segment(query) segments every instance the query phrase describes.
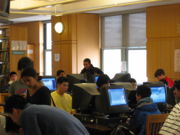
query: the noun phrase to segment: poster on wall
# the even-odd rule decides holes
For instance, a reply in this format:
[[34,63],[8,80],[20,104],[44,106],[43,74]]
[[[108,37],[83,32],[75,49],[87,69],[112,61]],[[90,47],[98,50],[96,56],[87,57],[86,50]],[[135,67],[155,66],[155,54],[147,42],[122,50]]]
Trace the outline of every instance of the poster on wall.
[[180,72],[180,49],[176,49],[175,52],[174,65],[175,63],[174,68],[175,72]]
[[20,41],[12,40],[11,43],[11,49],[14,50],[19,51],[23,51],[27,50],[27,41]]
[[59,62],[60,60],[60,55],[61,54],[58,53],[54,54],[54,60],[55,62]]

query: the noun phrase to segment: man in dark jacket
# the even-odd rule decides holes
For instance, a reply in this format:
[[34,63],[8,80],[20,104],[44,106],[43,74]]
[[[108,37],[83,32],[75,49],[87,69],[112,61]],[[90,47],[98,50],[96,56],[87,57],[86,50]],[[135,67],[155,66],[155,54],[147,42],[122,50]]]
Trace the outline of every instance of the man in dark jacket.
[[134,112],[134,117],[131,119],[130,124],[130,129],[137,135],[145,135],[146,121],[147,116],[153,114],[160,114],[160,112],[156,104],[155,105],[150,97],[151,96],[151,92],[150,88],[147,87],[142,85],[137,88],[136,98],[137,102],[137,104],[136,108]]
[[27,104],[26,100],[22,97],[18,95],[15,95],[8,98],[5,104],[5,112],[10,116],[13,121],[21,126],[24,132],[24,135],[89,135],[88,131],[86,129],[79,120],[75,118],[75,117],[64,111],[56,108],[45,105],[35,105]]
[[81,74],[85,74],[84,75],[86,78],[88,82],[94,82],[95,81],[94,78],[97,74],[98,75],[103,74],[103,73],[99,68],[95,67],[91,64],[91,60],[89,58],[85,58],[83,62],[84,67],[81,71]]

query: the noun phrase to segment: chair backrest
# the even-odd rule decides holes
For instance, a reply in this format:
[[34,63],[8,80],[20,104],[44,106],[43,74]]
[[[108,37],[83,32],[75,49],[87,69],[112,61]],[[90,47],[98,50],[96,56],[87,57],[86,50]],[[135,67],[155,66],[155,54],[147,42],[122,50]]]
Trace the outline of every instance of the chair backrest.
[[166,119],[169,114],[158,114],[156,115],[149,115],[147,116],[146,127],[146,135],[158,135],[158,133]]

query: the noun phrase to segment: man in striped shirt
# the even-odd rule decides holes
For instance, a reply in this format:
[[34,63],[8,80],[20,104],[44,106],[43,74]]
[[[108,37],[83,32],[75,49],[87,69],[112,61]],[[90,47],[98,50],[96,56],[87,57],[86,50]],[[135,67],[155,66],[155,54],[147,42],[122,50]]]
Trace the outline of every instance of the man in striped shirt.
[[[178,103],[177,103],[169,115],[164,124],[159,133],[162,135],[180,135],[180,102]],[[177,81],[176,81],[174,85],[175,89],[174,92],[175,97],[177,100],[178,102],[180,98],[180,80],[179,80]]]

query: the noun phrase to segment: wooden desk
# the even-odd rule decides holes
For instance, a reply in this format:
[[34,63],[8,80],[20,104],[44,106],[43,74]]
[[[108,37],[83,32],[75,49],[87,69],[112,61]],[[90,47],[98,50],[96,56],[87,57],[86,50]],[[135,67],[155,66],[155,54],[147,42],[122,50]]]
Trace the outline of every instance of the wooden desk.
[[[5,102],[5,98],[9,96],[9,93],[0,93],[0,104],[4,104]],[[0,112],[4,112],[4,110],[2,106],[0,106]]]

